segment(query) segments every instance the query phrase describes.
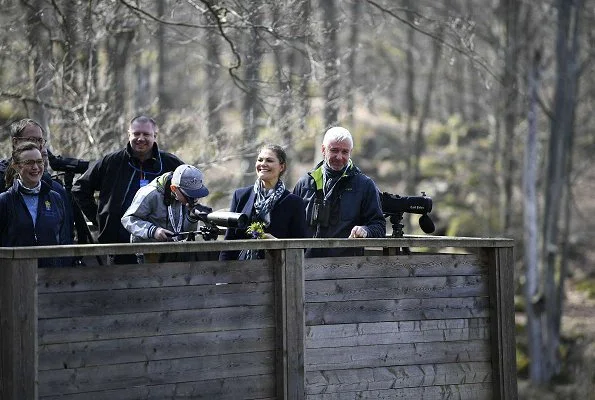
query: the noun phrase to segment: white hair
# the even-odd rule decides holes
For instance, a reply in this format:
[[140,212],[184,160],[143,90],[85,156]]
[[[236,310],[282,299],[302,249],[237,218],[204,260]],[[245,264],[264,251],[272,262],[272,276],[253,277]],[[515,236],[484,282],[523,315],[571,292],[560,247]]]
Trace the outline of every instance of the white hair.
[[328,146],[332,141],[341,142],[345,141],[349,142],[351,148],[353,148],[353,139],[351,134],[346,128],[340,127],[333,127],[328,129],[325,134],[323,140],[323,145]]

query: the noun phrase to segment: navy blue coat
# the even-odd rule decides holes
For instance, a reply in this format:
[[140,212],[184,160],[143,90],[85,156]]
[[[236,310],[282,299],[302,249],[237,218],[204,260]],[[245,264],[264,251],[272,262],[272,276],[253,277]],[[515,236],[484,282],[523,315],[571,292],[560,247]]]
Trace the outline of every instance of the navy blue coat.
[[[12,187],[5,192],[0,194],[0,247],[61,245],[71,243],[66,225],[64,204],[61,196],[42,180],[39,196],[37,212],[37,220],[35,226],[24,200],[18,190],[18,182],[15,181]],[[40,259],[39,267],[58,266],[68,266],[68,259],[53,259]]]
[[[64,203],[65,209],[65,215],[67,230],[67,235],[70,239],[69,244],[72,244],[72,240],[74,236],[74,217],[72,207],[71,199],[62,184],[53,179],[47,170],[43,174],[42,180],[50,185],[52,189],[60,194]],[[5,175],[10,163],[10,159],[0,160],[0,194],[8,189],[5,186]]]
[[[271,224],[264,231],[279,239],[290,238],[303,238],[307,237],[305,214],[305,205],[302,199],[286,190],[275,204],[270,213]],[[231,212],[240,212],[249,216],[251,223],[256,195],[252,186],[235,190],[232,199],[230,209]],[[235,229],[228,229],[225,235],[225,240],[230,240],[251,239],[245,230]],[[227,251],[220,254],[220,260],[234,260],[238,259],[240,251]]]

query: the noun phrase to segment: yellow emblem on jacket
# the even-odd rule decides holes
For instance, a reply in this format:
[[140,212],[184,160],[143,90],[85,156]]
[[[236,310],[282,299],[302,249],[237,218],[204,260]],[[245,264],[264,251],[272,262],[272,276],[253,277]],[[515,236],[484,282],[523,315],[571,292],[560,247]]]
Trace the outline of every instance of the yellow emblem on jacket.
[[51,209],[51,202],[48,200],[46,200],[45,203],[45,207],[47,211],[50,211]]

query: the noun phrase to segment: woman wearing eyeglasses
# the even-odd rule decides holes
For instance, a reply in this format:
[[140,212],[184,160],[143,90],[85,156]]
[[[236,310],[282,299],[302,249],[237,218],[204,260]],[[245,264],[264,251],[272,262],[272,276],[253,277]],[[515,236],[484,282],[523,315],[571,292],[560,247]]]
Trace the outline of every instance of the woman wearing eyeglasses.
[[[0,247],[29,246],[56,245],[69,243],[65,221],[65,213],[64,204],[61,196],[42,180],[44,169],[44,161],[38,144],[30,142],[25,142],[17,145],[12,154],[11,163],[6,176],[7,182],[11,184],[10,188],[0,195]],[[63,259],[40,259],[39,267],[62,266],[68,266],[69,260]]]

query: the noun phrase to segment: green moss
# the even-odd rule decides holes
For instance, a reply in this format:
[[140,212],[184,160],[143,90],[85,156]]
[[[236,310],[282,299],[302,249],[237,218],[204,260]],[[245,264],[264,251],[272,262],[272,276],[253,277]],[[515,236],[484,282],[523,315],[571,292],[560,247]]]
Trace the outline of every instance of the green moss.
[[516,312],[524,312],[526,308],[525,296],[516,295],[514,297],[514,308]]
[[576,288],[578,290],[586,293],[589,299],[595,299],[595,279],[587,279],[577,283]]
[[522,377],[527,377],[529,369],[530,364],[530,360],[525,350],[521,349],[517,344],[516,351],[517,376]]

